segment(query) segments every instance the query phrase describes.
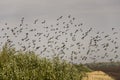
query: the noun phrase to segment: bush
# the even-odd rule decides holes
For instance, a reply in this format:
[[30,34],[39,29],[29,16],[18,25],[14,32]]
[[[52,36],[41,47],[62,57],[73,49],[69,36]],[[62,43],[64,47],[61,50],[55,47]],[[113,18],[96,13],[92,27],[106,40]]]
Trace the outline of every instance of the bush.
[[45,58],[41,58],[40,56],[35,55],[35,53],[34,52],[30,52],[14,51],[16,50],[12,48],[12,49],[7,47],[7,45],[6,44],[3,48],[3,49],[0,53],[0,80],[81,80],[83,75],[83,73],[86,72],[81,70],[81,71],[73,65],[69,63],[68,63],[65,61],[59,61],[61,60],[57,57],[56,56],[53,60],[49,60]]

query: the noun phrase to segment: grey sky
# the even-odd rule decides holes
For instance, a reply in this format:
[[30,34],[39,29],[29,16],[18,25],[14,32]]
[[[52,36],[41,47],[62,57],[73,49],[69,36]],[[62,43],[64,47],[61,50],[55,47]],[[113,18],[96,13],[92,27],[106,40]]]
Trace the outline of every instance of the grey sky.
[[29,20],[31,18],[37,18],[43,17],[52,20],[57,18],[58,16],[63,15],[63,16],[66,15],[70,14],[74,16],[79,19],[79,18],[85,22],[85,23],[90,25],[93,26],[101,28],[102,27],[116,27],[120,26],[120,1],[118,0],[0,0],[0,20],[3,19],[7,21],[15,20],[23,16],[27,18]]

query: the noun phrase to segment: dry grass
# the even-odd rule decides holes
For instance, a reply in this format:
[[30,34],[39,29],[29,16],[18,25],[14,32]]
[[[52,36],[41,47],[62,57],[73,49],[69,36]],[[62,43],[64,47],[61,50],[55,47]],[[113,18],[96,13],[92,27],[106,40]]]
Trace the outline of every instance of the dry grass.
[[82,79],[85,80],[116,80],[114,79],[105,73],[101,71],[94,71],[92,72],[88,72],[87,75]]

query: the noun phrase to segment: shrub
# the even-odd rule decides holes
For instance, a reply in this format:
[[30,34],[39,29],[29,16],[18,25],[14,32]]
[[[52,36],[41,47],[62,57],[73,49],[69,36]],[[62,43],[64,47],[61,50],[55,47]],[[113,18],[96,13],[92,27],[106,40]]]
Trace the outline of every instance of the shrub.
[[84,72],[86,71],[78,70],[80,69],[71,64],[66,62],[67,61],[62,61],[57,57],[56,56],[53,60],[49,60],[45,58],[41,58],[40,56],[35,55],[35,53],[33,52],[27,52],[19,51],[15,51],[15,49],[11,48],[9,48],[6,44],[3,48],[3,49],[0,53],[0,80],[81,80]]

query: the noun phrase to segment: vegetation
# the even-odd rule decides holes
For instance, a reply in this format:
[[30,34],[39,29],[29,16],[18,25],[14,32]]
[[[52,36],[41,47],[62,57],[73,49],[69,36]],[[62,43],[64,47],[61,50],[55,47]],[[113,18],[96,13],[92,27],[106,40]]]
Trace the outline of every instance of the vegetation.
[[35,53],[33,52],[29,52],[17,51],[15,50],[16,49],[10,48],[6,45],[5,45],[0,53],[0,80],[81,80],[84,74],[85,76],[85,72],[90,71],[88,70],[87,69],[87,68],[81,65],[79,65],[79,66],[68,63],[66,61],[62,61],[57,57],[56,57],[52,60],[50,60],[45,58],[41,58],[40,56],[35,55]]
[[120,73],[120,62],[103,62],[101,63],[95,63],[85,64],[85,66],[86,66],[93,70],[100,70],[106,72],[113,72]]
[[102,71],[109,75],[110,76],[114,77],[115,79],[116,80],[120,80],[120,62],[103,62],[99,63],[95,63],[85,64],[86,66],[93,70],[98,71]]
[[87,76],[84,77],[83,80],[117,80],[115,79],[112,77],[111,77],[107,74],[101,71],[92,71],[94,72],[89,72],[88,71]]

